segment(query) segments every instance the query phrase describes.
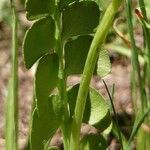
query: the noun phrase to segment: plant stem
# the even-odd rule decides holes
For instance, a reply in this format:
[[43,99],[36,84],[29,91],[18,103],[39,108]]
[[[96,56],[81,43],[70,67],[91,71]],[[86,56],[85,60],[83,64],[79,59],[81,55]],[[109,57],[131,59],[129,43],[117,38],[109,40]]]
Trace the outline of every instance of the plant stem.
[[99,49],[102,45],[105,40],[105,38],[112,24],[113,19],[118,9],[121,4],[122,0],[113,0],[110,4],[105,13],[98,28],[91,45],[90,48],[84,68],[82,77],[78,94],[73,119],[71,131],[71,137],[70,146],[70,150],[77,150],[79,149],[80,131],[83,115],[85,107],[86,100],[88,92],[88,90],[90,82],[95,66],[96,62],[98,57]]
[[131,41],[132,51],[132,62],[133,70],[135,70],[137,75],[139,87],[140,91],[141,103],[143,111],[144,113],[144,109],[146,106],[146,101],[145,90],[143,86],[143,83],[142,78],[140,72],[140,65],[139,63],[137,50],[135,42],[133,30],[132,15],[132,1],[130,0],[126,0],[127,13],[128,23],[128,27]]
[[11,75],[9,83],[8,96],[6,104],[6,150],[17,150],[18,148],[18,55],[17,38],[17,19],[15,7],[14,1],[11,1],[12,17],[12,68]]
[[60,13],[58,8],[57,7],[55,13],[56,29],[56,41],[57,39],[56,48],[56,52],[58,53],[59,57],[59,72],[58,76],[59,80],[59,95],[61,99],[62,105],[62,122],[61,126],[63,137],[64,149],[67,150],[68,150],[69,140],[69,134],[68,127],[69,115],[67,103],[67,99],[66,86],[66,78],[64,70],[64,51],[62,39],[61,34],[62,30],[61,23],[61,13]]
[[110,100],[112,108],[114,115],[116,125],[119,139],[121,147],[122,150],[124,150],[123,144],[122,140],[121,131],[119,127],[119,124],[117,118],[117,114],[114,106],[112,97],[107,86],[106,82],[103,80],[103,82],[105,86],[106,90]]
[[[145,48],[144,46],[145,50],[145,60],[147,63],[146,62],[147,71],[146,69],[147,73],[147,80],[146,80],[148,83],[148,93],[149,91],[148,95],[149,93],[148,97],[149,96],[148,98],[150,99],[150,32],[146,25],[144,24],[143,28],[144,36],[145,46],[144,44]],[[146,22],[148,22],[147,13],[146,14],[145,4],[143,0],[139,0],[139,2],[140,8],[142,12],[143,18]]]

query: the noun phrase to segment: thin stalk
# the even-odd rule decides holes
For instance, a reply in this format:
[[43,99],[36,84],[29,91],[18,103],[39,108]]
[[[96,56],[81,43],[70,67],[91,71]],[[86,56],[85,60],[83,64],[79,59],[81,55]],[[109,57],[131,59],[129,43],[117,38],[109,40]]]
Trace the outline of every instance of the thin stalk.
[[[142,14],[142,21],[146,21],[144,22],[142,27],[143,27],[144,43],[145,62],[146,62],[144,67],[145,69],[144,68],[145,79],[145,83],[143,84],[148,87],[147,94],[149,100],[150,96],[150,32],[148,28],[145,23],[146,22],[148,22],[148,19],[145,7],[145,4],[143,0],[139,0],[140,10],[141,8]],[[145,132],[145,131],[141,129],[139,132],[138,137],[138,148],[141,149],[147,149],[149,146],[150,134]],[[145,123],[148,124],[149,124],[150,121],[148,117],[145,119]],[[145,138],[140,138],[142,137],[141,136],[146,138],[144,139]]]
[[[127,13],[129,32],[131,40],[132,48],[132,63],[133,69],[135,72],[135,74],[137,74],[137,78],[136,77],[135,75],[135,79],[137,79],[137,81],[137,82],[139,86],[140,97],[141,103],[141,107],[140,105],[141,110],[141,114],[145,114],[144,113],[147,107],[147,101],[146,92],[144,86],[145,85],[144,80],[143,80],[141,75],[140,72],[141,71],[138,59],[138,55],[136,47],[135,42],[133,31],[132,14],[132,1],[130,0],[128,0],[126,1],[127,5]],[[145,143],[146,143],[147,136],[141,128],[139,131],[138,137],[137,135],[137,149],[144,150],[146,145]],[[138,117],[138,114],[135,116]],[[130,137],[130,141],[131,143],[131,139]],[[143,13],[145,14],[144,10]],[[146,44],[145,42],[144,44]],[[135,123],[136,125],[136,122]]]
[[135,77],[135,70],[133,70],[131,71],[130,82],[131,94],[132,104],[135,114],[137,109],[138,110],[137,100],[138,98],[137,91],[136,93],[137,87],[137,83]]
[[121,133],[121,131],[119,127],[118,119],[117,118],[117,114],[115,110],[114,103],[113,105],[113,100],[108,88],[106,83],[103,79],[103,82],[105,86],[106,90],[110,100],[112,108],[114,115],[116,125],[119,139],[121,147],[122,150],[124,150],[123,145]]
[[[144,44],[145,48],[145,52],[146,56],[145,54],[145,59],[147,63],[147,70],[146,68],[147,74],[147,80],[145,81],[148,81],[148,85],[149,99],[150,97],[150,31],[148,27],[144,24],[143,23],[143,28],[144,36],[145,46]],[[145,7],[145,4],[143,0],[139,0],[140,10],[141,8],[143,18],[141,19],[144,19],[147,23],[148,21],[148,19]]]
[[[145,111],[143,115],[143,113],[140,115],[136,117],[138,117],[140,118],[136,118],[136,120],[133,127],[132,132],[131,134],[126,148],[128,149],[128,148],[131,144],[132,141],[134,137],[137,133],[140,127],[144,121],[144,120],[148,115],[150,112],[150,107],[148,107],[146,111]],[[144,146],[143,144],[142,146]],[[149,145],[148,146],[149,148]]]
[[56,41],[57,39],[56,48],[56,52],[58,53],[59,57],[59,71],[58,75],[59,81],[59,94],[61,99],[62,105],[62,122],[61,127],[63,136],[64,148],[66,150],[68,150],[69,140],[69,134],[68,127],[69,115],[67,103],[67,99],[66,86],[66,78],[64,68],[64,51],[62,39],[61,34],[62,30],[61,23],[62,25],[61,20],[61,13],[60,13],[58,8],[56,8],[55,14],[56,30]]
[[133,31],[134,31],[132,20],[132,1],[130,0],[126,0],[127,17],[128,19],[128,28],[131,41],[132,53],[132,58],[131,58],[133,70],[135,70],[137,75],[138,81],[140,92],[141,103],[143,111],[144,113],[144,108],[146,107],[146,103],[145,90],[143,86],[143,83],[140,71],[140,66],[138,58],[138,54],[135,42],[134,35]]
[[17,37],[17,19],[15,7],[14,1],[11,1],[12,17],[12,60],[11,64],[12,64],[10,81],[9,82],[8,96],[6,104],[6,150],[17,150],[18,148],[18,54]]
[[112,25],[113,19],[118,9],[121,4],[122,0],[113,0],[110,4],[106,11],[96,32],[93,40],[91,44],[90,48],[85,65],[80,85],[76,103],[75,110],[73,118],[72,126],[71,130],[70,149],[71,150],[77,150],[79,149],[80,131],[83,115],[85,107],[86,100],[88,92],[88,90],[90,82],[95,66],[98,56],[99,52],[99,48],[101,47],[105,40],[107,34],[109,30]]

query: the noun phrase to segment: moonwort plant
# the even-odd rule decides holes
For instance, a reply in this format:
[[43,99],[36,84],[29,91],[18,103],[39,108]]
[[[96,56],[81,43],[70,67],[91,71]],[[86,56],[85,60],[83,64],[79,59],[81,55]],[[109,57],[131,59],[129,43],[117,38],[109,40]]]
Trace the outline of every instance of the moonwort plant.
[[[105,139],[102,134],[95,135],[91,134],[87,135],[80,140],[80,131],[82,123],[87,123],[102,131],[103,131],[109,127],[111,123],[110,113],[107,105],[103,97],[93,88],[89,86],[92,75],[96,72],[102,77],[106,75],[110,70],[110,64],[107,51],[102,48],[102,45],[112,24],[113,19],[121,4],[122,0],[112,0],[102,18],[100,18],[101,10],[100,12],[101,4],[97,1],[86,1],[64,0],[56,1],[58,0],[27,0],[26,2],[27,20],[36,20],[27,32],[25,36],[23,45],[25,65],[29,70],[38,60],[38,64],[35,76],[35,96],[36,106],[33,112],[30,140],[30,147],[32,150],[53,149],[60,149],[57,147],[49,147],[50,142],[57,129],[60,127],[62,132],[64,148],[66,150],[76,150],[80,149],[84,150],[91,149],[103,149],[107,149],[107,144]],[[67,77],[72,74],[82,74],[80,85],[76,85],[72,87],[67,88],[66,81]]]

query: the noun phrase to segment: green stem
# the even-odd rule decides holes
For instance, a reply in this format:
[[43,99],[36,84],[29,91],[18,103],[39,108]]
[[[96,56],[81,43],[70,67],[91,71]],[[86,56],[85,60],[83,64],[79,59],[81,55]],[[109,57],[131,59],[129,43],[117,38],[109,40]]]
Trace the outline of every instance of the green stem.
[[128,23],[128,27],[131,41],[132,49],[132,59],[131,57],[133,69],[133,71],[134,69],[137,75],[139,87],[140,91],[141,103],[143,111],[144,113],[144,109],[146,105],[146,101],[145,90],[143,86],[143,83],[142,78],[140,72],[140,66],[138,58],[138,54],[135,42],[133,30],[134,30],[132,20],[132,1],[130,0],[126,0],[127,13]]
[[106,90],[110,100],[112,108],[114,114],[114,118],[116,125],[118,134],[119,142],[120,140],[121,149],[124,150],[122,139],[121,132],[118,121],[117,116],[117,114],[114,106],[112,97],[110,93],[107,85],[105,81],[103,79],[103,82],[105,86]]
[[83,115],[85,107],[86,100],[88,92],[88,90],[90,82],[95,66],[96,62],[98,57],[99,49],[102,45],[105,40],[105,38],[112,24],[113,19],[118,9],[121,4],[122,0],[113,0],[110,4],[105,13],[98,28],[91,45],[90,48],[87,58],[83,72],[83,73],[79,90],[76,103],[75,111],[74,113],[71,131],[71,133],[70,150],[77,150],[79,149],[80,131]]
[[[148,95],[150,99],[150,33],[149,29],[144,22],[143,27],[144,36],[145,46],[144,44],[145,48],[144,46],[145,50],[145,61],[147,62],[146,66],[147,68],[146,72],[147,70],[147,80],[146,80],[148,83],[148,89],[149,95]],[[145,4],[143,0],[139,0],[140,10],[141,8],[142,13],[144,18],[143,18],[147,23],[148,21],[148,19],[145,7]]]
[[68,128],[69,114],[67,105],[67,101],[66,84],[66,78],[64,70],[64,51],[62,39],[61,34],[62,30],[61,23],[61,13],[60,13],[58,8],[57,7],[55,13],[56,29],[56,41],[57,39],[56,47],[56,52],[58,53],[59,57],[59,72],[58,76],[59,80],[59,94],[62,104],[62,122],[61,126],[63,137],[64,149],[67,150],[68,150],[69,140],[69,133]]
[[16,12],[15,8],[14,1],[11,1],[12,17],[12,64],[11,77],[9,83],[8,96],[6,104],[6,150],[17,150],[18,148],[18,55],[17,38],[17,19]]

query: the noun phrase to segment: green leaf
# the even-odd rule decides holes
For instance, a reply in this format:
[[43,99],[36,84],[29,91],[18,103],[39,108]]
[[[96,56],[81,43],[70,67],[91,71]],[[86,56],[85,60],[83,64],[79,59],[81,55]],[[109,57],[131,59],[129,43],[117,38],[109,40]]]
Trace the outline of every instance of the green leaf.
[[85,63],[89,49],[92,39],[92,37],[87,35],[88,36],[81,36],[74,40],[72,40],[66,43],[65,48],[65,65],[66,73],[67,75],[74,74],[82,74]]
[[90,88],[90,93],[91,107],[89,108],[91,111],[90,115],[90,119],[88,121],[89,124],[95,126],[95,127],[100,129],[103,130],[107,128],[110,124],[111,122],[111,118],[108,105],[107,104],[104,98],[99,92],[92,88]]
[[[76,85],[69,89],[67,93],[69,106],[70,110],[70,114],[71,120],[74,112],[76,101],[77,95],[79,88],[79,84]],[[90,100],[88,95],[86,103],[85,111],[83,116],[83,122],[85,122],[84,120],[86,120],[86,121],[89,120],[90,115],[90,111],[87,109],[90,108],[86,106],[88,105],[89,107],[90,103]]]
[[45,1],[41,0],[26,0],[26,7],[27,15],[27,19],[30,20],[41,19],[39,18],[44,17],[49,15],[53,13],[54,12],[54,8],[55,2],[54,0],[43,0]]
[[85,136],[81,141],[80,145],[80,149],[83,150],[94,150],[92,149],[97,150],[106,150],[107,148],[107,143],[105,139],[104,140],[103,136],[99,135],[92,134]]
[[109,136],[110,132],[112,131],[113,123],[111,121],[111,124],[107,127],[109,128],[106,128],[103,132],[104,137],[105,136]]
[[55,44],[55,27],[54,20],[50,17],[39,20],[32,25],[32,26],[26,33],[23,46],[24,52],[24,58],[26,66],[28,69],[32,67],[32,66],[37,60],[38,59],[42,56],[49,52],[52,52]]
[[107,75],[111,70],[111,64],[109,56],[108,51],[102,48],[100,51],[98,60],[97,65],[97,74],[101,77],[103,77]]
[[62,34],[64,39],[69,39],[67,38],[80,35],[84,35],[88,34],[93,33],[93,31],[97,26],[99,22],[100,11],[98,6],[95,2],[91,1],[83,1],[79,2],[76,2],[68,6],[63,12],[62,17],[63,25],[63,29]]
[[[111,118],[110,113],[108,107],[108,106],[105,101],[103,97],[94,89],[90,88],[88,97],[87,98],[86,102],[85,109],[83,117],[83,122],[86,123],[87,123],[101,130],[101,131],[107,128],[111,123]],[[74,112],[76,101],[78,90],[79,89],[79,85],[76,85],[69,90],[68,91],[68,100],[70,111],[70,113],[71,119]]]
[[69,4],[75,2],[77,0],[60,0],[59,5],[60,10],[62,10],[66,8]]
[[30,140],[31,144],[31,149],[34,150],[43,150],[46,144],[47,146],[48,144],[48,143],[53,136],[56,131],[60,125],[61,123],[61,104],[59,100],[59,98],[60,97],[52,95],[54,96],[49,97],[49,99],[47,99],[47,106],[46,108],[42,108],[44,109],[43,114],[39,114],[37,109],[34,110],[32,123],[31,138]]
[[47,106],[47,102],[46,101],[48,97],[49,96],[51,91],[57,86],[58,76],[58,71],[59,67],[58,56],[54,53],[55,54],[50,54],[43,56],[39,62],[36,72],[35,79],[35,86],[37,102],[37,106],[40,113],[44,111]]

